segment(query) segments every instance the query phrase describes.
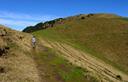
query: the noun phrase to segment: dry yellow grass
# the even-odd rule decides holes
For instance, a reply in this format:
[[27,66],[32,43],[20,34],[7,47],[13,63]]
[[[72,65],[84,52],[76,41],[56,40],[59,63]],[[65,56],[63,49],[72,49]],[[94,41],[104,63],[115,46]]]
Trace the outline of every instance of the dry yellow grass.
[[9,48],[8,52],[5,53],[6,55],[0,57],[0,69],[2,68],[1,72],[0,73],[0,82],[40,82],[40,78],[38,74],[39,74],[37,68],[36,69],[36,64],[32,58],[30,57],[31,53],[31,42],[30,44],[31,35],[19,32],[6,28],[2,26],[0,26],[0,31],[3,31],[5,29],[7,33],[5,36],[0,36],[0,48],[9,47]]

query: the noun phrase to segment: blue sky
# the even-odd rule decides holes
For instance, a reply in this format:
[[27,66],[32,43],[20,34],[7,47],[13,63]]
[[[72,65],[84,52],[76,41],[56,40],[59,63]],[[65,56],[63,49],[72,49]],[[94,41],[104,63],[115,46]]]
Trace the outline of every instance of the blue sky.
[[34,25],[38,23],[38,22],[42,22],[53,19],[61,17],[65,17],[80,14],[97,13],[112,13],[123,16],[128,16],[128,9],[127,11],[128,5],[128,0],[0,0],[0,24],[2,24],[17,30],[21,30],[27,26]]

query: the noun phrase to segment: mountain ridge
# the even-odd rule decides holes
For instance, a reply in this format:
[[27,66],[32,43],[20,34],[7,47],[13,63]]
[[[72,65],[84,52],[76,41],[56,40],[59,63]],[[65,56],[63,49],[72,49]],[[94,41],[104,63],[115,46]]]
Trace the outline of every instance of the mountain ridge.
[[52,28],[53,27],[57,24],[64,24],[62,23],[66,20],[80,19],[84,19],[92,17],[97,18],[120,18],[122,17],[114,14],[107,14],[101,13],[95,14],[91,13],[89,14],[81,14],[73,16],[71,16],[63,18],[59,18],[49,21],[43,22],[45,23],[41,22],[39,23],[34,26],[29,26],[24,29],[23,28],[23,32],[28,32],[28,33],[40,30],[48,28]]

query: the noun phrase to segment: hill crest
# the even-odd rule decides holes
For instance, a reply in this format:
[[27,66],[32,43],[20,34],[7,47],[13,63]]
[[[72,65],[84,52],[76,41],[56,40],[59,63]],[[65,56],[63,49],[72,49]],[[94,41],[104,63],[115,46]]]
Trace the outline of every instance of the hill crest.
[[34,26],[29,26],[24,29],[23,32],[28,32],[29,33],[40,30],[48,28],[51,28],[59,24],[64,24],[64,22],[70,20],[68,21],[77,20],[84,20],[89,19],[102,18],[112,19],[115,18],[121,18],[123,17],[113,14],[106,14],[102,13],[96,14],[91,13],[89,14],[81,14],[74,16],[72,16],[64,18],[59,18],[54,20],[43,22],[45,23],[41,22]]

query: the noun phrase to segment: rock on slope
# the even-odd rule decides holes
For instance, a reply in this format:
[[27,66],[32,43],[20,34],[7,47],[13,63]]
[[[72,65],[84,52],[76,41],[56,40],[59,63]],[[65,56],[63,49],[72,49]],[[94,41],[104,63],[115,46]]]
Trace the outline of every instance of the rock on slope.
[[34,61],[30,56],[31,55],[30,50],[31,52],[31,45],[29,41],[30,41],[31,37],[32,36],[25,33],[18,32],[7,28],[3,26],[0,26],[0,82],[39,82],[40,80],[38,73],[38,70],[36,69],[36,65]]

